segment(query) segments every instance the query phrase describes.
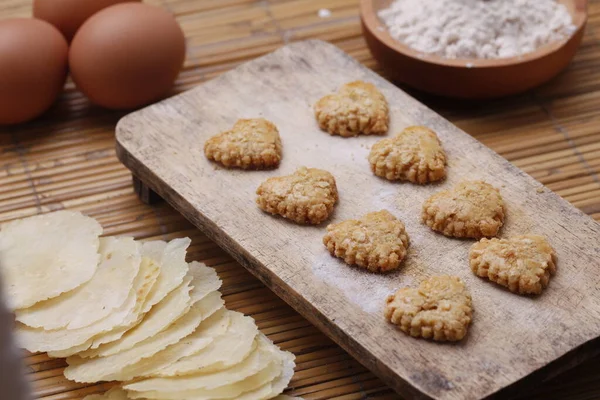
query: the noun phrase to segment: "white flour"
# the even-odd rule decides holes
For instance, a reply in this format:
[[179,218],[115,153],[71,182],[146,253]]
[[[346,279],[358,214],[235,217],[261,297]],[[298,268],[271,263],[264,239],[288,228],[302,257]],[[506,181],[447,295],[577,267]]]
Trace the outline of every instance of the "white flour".
[[387,26],[392,37],[423,53],[462,59],[489,59],[513,57],[529,53],[546,44],[568,38],[575,30],[572,19],[566,7],[553,0],[395,0],[390,7],[379,12],[379,16]]
[[[361,307],[362,310],[369,313],[383,313],[385,301],[388,295],[395,293],[400,286],[406,286],[406,284],[402,285],[399,278],[402,270],[386,274],[381,274],[371,273],[363,269],[356,267],[351,267],[332,257],[329,253],[325,252],[322,256],[317,259],[313,266],[313,270],[314,274],[328,284],[339,289],[355,304]],[[404,281],[408,282],[410,278],[405,278]]]

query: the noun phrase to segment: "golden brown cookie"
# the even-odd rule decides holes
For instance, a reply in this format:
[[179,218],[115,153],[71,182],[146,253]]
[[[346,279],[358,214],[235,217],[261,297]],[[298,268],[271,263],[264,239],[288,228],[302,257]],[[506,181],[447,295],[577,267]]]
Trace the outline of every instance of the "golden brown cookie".
[[389,115],[387,102],[384,96],[373,84],[361,81],[356,81],[343,85],[337,93],[328,95],[320,99],[314,106],[316,119],[321,129],[328,132],[332,135],[339,135],[345,137],[351,137],[360,134],[384,134],[388,131]]
[[463,238],[463,237],[474,238],[491,237],[496,236],[504,221],[505,214],[503,201],[498,190],[484,181],[463,181],[451,189],[438,192],[425,201],[422,208],[422,221],[432,229],[447,236]]
[[260,185],[256,192],[258,196],[256,202],[261,209],[272,214],[277,214],[300,224],[318,224],[327,219],[333,210],[334,206],[338,199],[338,194],[335,179],[329,172],[320,169],[301,167],[293,174],[286,176],[270,178]]
[[523,235],[505,239],[483,239],[472,246],[469,255],[470,265],[473,272],[478,276],[486,278],[493,282],[506,287],[513,292],[521,294],[539,294],[548,286],[550,277],[556,273],[556,256],[553,249],[543,236]]
[[206,157],[210,160],[215,161],[229,168],[256,169],[265,169],[277,167],[282,157],[282,146],[279,133],[275,125],[266,119],[260,118],[256,119],[239,119],[230,130],[217,134],[206,141],[204,149]]
[[418,288],[403,288],[387,298],[384,314],[387,320],[396,325],[399,329],[413,337],[421,337],[438,341],[458,341],[464,338],[472,318],[473,309],[471,295],[460,278],[453,276],[435,276],[422,282]]
[[393,138],[382,139],[372,147],[369,157],[371,168],[374,174],[392,181],[399,180],[422,184],[438,181],[446,177],[446,155],[435,132],[423,126],[413,126],[405,129]]
[[359,220],[347,220],[336,224],[332,224],[327,227],[327,232],[322,241],[332,255],[340,258],[350,265],[357,265],[373,272],[386,272],[397,269],[406,255],[409,243],[409,239],[403,223],[386,210],[368,213]]

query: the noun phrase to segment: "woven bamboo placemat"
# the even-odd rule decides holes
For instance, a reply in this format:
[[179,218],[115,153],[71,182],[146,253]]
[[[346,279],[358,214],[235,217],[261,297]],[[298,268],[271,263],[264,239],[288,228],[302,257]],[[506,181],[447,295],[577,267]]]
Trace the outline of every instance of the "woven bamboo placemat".
[[[54,108],[44,117],[31,123],[1,130],[0,138],[0,221],[66,208],[79,210],[98,219],[108,235],[127,234],[141,239],[189,236],[194,240],[189,257],[214,267],[224,282],[223,291],[228,307],[253,316],[262,331],[283,348],[296,353],[298,365],[290,393],[309,399],[395,399],[399,397],[268,290],[206,237],[165,204],[151,207],[142,204],[133,192],[130,173],[116,160],[114,149],[114,127],[121,114],[92,106],[70,83]],[[488,102],[462,102],[442,100],[415,93],[416,97],[492,148],[600,222],[600,0],[591,0],[589,25],[582,47],[568,71],[546,86],[520,96]],[[290,41],[315,38],[331,41],[375,71],[382,73],[370,54],[361,35],[357,2],[346,0],[151,0],[146,2],[163,6],[176,15],[188,38],[188,58],[173,93],[179,92],[218,75],[240,63],[271,51]],[[598,357],[547,382],[534,383],[517,397],[524,399],[600,399],[600,361]],[[103,391],[111,385],[82,385],[67,381],[62,375],[64,360],[51,360],[44,354],[25,354],[28,375],[38,400],[81,399],[84,395]],[[31,16],[31,0],[1,0],[0,18]]]

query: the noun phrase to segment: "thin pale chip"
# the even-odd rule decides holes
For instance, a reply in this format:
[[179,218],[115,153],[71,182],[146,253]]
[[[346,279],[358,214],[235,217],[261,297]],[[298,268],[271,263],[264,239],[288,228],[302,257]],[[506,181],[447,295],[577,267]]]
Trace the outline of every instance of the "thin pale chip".
[[64,358],[80,353],[85,353],[86,350],[96,348],[101,344],[117,340],[127,331],[136,325],[140,319],[143,304],[147,295],[156,281],[160,271],[159,266],[151,260],[146,258],[142,258],[139,271],[133,283],[133,286],[125,303],[106,318],[92,325],[81,330],[77,330],[78,334],[73,334],[71,337],[76,343],[80,337],[86,337],[93,334],[89,340],[81,344],[65,349],[47,352],[51,357]]
[[295,366],[294,359],[294,355],[288,352],[284,352],[280,350],[281,361],[279,367],[280,374],[271,381],[253,390],[247,391],[236,397],[236,400],[263,400],[272,399],[282,393],[285,389],[293,376]]
[[83,400],[128,400],[127,393],[120,387],[115,387],[103,394],[97,394],[89,395],[83,398]]
[[275,346],[263,336],[259,335],[256,339],[257,345],[256,349],[247,357],[239,363],[227,369],[212,373],[197,373],[189,375],[165,378],[152,378],[141,380],[126,386],[127,390],[140,391],[153,391],[164,392],[172,390],[175,381],[176,383],[177,391],[183,391],[201,389],[213,389],[221,386],[228,385],[241,381],[257,373],[265,368],[271,363],[280,359],[279,349]]
[[79,329],[90,325],[108,316],[112,311],[120,306],[126,301],[135,278],[139,270],[141,259],[139,244],[131,238],[106,237],[100,239],[99,251],[100,255],[100,263],[92,279],[73,290],[48,300],[40,302],[29,308],[16,311],[16,320],[30,327],[51,330],[63,328],[68,329]]
[[[139,326],[126,334],[118,341],[114,341],[106,345],[85,352],[80,355],[83,357],[95,357],[100,356],[105,357],[129,349],[139,342],[167,327],[173,321],[187,311],[182,309],[174,308],[170,310],[163,304],[170,295],[168,295],[166,299],[157,304],[146,316]],[[221,286],[221,281],[214,270],[196,262],[188,264],[188,276],[184,279],[191,280],[192,289],[189,294],[191,302],[189,306],[202,299],[207,295],[215,291]],[[157,312],[161,312],[159,317],[154,316]],[[169,311],[174,313],[169,316]],[[151,317],[151,321],[146,320]]]
[[150,357],[143,359],[137,363],[123,368],[119,373],[114,375],[113,379],[120,381],[131,380],[138,377],[150,376],[156,371],[167,367],[182,358],[188,356],[197,352],[208,346],[215,338],[225,333],[230,323],[230,312],[223,307],[201,323],[192,334],[188,336]]
[[193,277],[193,281],[192,283],[194,287],[190,293],[191,297],[196,301],[201,299],[208,294],[218,290],[221,286],[222,283],[214,269],[206,266],[205,264],[194,261],[189,264],[189,275]]
[[133,288],[124,304],[104,319],[84,328],[73,330],[63,330],[65,329],[47,331],[42,329],[34,329],[20,323],[16,323],[15,330],[19,343],[24,348],[32,352],[39,352],[46,351],[51,352],[53,356],[61,356],[68,355],[69,350],[74,348],[79,352],[83,344],[106,332],[112,331],[122,326],[133,318],[132,313],[135,313],[136,307],[141,311],[141,304],[138,304],[138,300],[142,301],[156,278],[158,271],[157,265],[151,263],[147,264],[142,263],[138,275],[134,281]]
[[147,297],[156,283],[160,273],[160,267],[155,261],[142,256],[142,263],[140,267],[144,269],[147,273],[145,284],[138,290],[136,290],[136,302],[130,314],[125,318],[121,324],[108,332],[103,333],[94,337],[90,349],[96,349],[103,344],[113,342],[119,339],[128,331],[132,329],[141,322],[145,314],[143,310]]
[[[204,298],[204,297],[220,288],[221,283],[214,269],[206,267],[205,265],[197,262],[193,262],[188,265],[188,277],[185,279],[192,279],[191,284],[193,287],[189,294],[191,301],[190,305]],[[115,334],[120,334],[126,337],[118,341],[115,340],[105,346],[92,346],[91,350],[82,353],[80,356],[85,357],[108,356],[130,348],[137,339],[139,342],[139,335],[132,333],[133,337],[128,337],[121,332],[115,332]],[[149,318],[155,313],[157,308],[164,311],[160,313],[165,319],[162,321],[155,319],[152,321],[156,325],[152,328],[144,328],[151,332],[158,332],[161,324],[165,328],[165,324],[173,321],[174,319],[165,318],[165,307],[160,301],[151,311],[147,316]],[[148,324],[145,318],[140,324]]]
[[3,224],[0,231],[0,270],[2,274],[9,306],[14,309],[22,309],[72,290],[90,280],[96,271],[99,258],[98,250],[99,244],[99,236],[103,229],[97,221],[78,212],[64,210],[13,221]]
[[91,339],[86,342],[80,345],[74,346],[70,348],[64,350],[52,351],[48,351],[48,356],[54,358],[66,358],[89,349],[93,342],[93,339]]
[[287,387],[292,378],[294,374],[295,364],[295,357],[292,353],[288,352],[282,352],[283,364],[282,368],[283,368],[281,375],[274,380],[271,384],[271,393],[265,397],[260,398],[252,395],[252,393],[246,393],[237,400],[263,400],[270,399],[281,394]]
[[240,313],[231,311],[231,323],[226,333],[218,337],[208,346],[197,353],[179,360],[168,367],[156,372],[154,376],[165,377],[183,375],[202,371],[204,373],[221,370],[238,363],[245,358],[254,349],[255,345],[254,339],[258,332],[255,322],[251,317],[247,317]]
[[185,260],[186,254],[186,250],[191,242],[190,238],[181,238],[172,240],[168,243],[161,241],[154,241],[142,243],[142,255],[152,259],[160,265],[161,271],[157,281],[151,292],[145,302],[143,312],[146,313],[168,295],[172,291],[179,286],[188,272],[188,265]]
[[79,355],[82,357],[105,357],[119,353],[130,349],[139,343],[157,334],[168,327],[175,321],[187,313],[192,304],[191,298],[189,293],[192,288],[190,285],[191,277],[186,277],[181,285],[173,291],[150,311],[139,324],[132,329],[126,332],[119,340],[99,346],[97,349],[91,349]]
[[239,399],[239,396],[246,392],[255,391],[262,387],[269,385],[263,389],[264,395],[267,396],[272,392],[272,386],[268,384],[282,375],[282,363],[279,359],[270,363],[267,367],[255,374],[243,380],[233,384],[225,385],[212,389],[180,390],[178,378],[171,378],[172,386],[164,391],[134,391],[130,389],[130,385],[124,385],[124,389],[128,391],[128,397],[132,399],[144,399],[177,400],[185,399],[190,400],[234,399]]
[[280,350],[268,339],[261,334],[260,335],[274,347],[276,348],[279,359],[279,375],[270,382],[264,384],[264,385],[253,390],[247,391],[237,397],[236,400],[264,400],[276,398],[284,391],[293,377],[295,365],[295,357],[292,353]]
[[90,383],[114,380],[123,368],[136,363],[145,358],[150,357],[169,346],[176,343],[194,332],[203,319],[207,318],[224,305],[219,292],[213,292],[202,300],[194,304],[186,314],[176,321],[166,329],[138,343],[133,347],[113,355],[88,359],[75,356],[67,359],[68,366],[64,372],[66,378],[74,381]]

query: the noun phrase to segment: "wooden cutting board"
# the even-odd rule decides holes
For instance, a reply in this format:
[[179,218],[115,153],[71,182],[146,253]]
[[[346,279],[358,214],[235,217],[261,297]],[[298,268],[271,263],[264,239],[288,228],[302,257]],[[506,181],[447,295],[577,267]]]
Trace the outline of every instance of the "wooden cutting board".
[[[403,395],[411,398],[478,399],[491,395],[538,370],[538,376],[577,362],[598,351],[592,340],[600,336],[600,225],[464,132],[371,71],[331,44],[319,41],[293,43],[269,55],[253,61],[185,93],[126,116],[117,125],[117,148],[120,159],[134,174],[235,257],[270,288]],[[472,275],[466,257],[472,241],[452,239],[436,234],[420,223],[420,206],[430,195],[466,179],[482,179],[499,188],[507,206],[507,220],[500,236],[533,233],[546,235],[558,253],[558,272],[545,293],[536,298],[518,296]],[[264,213],[255,206],[255,189],[268,177],[289,174],[301,165],[326,169],[335,175],[341,197],[331,221],[336,222],[386,208],[404,221],[412,241],[406,262],[398,272],[377,276],[348,266],[330,256],[321,242],[326,226],[300,226]],[[359,79],[375,83],[389,100],[391,115],[390,136],[408,125],[425,125],[438,132],[449,157],[448,178],[443,184],[423,186],[385,181],[372,175],[367,159],[369,149],[380,137],[339,138],[320,131],[314,119],[312,106],[321,96],[335,91],[344,83]],[[472,292],[475,313],[468,337],[458,344],[442,344],[408,337],[383,320],[382,309],[386,295],[436,274],[460,275]],[[265,117],[276,124],[282,136],[284,157],[279,168],[273,171],[225,170],[208,161],[202,152],[205,139],[232,126],[238,118]]]

